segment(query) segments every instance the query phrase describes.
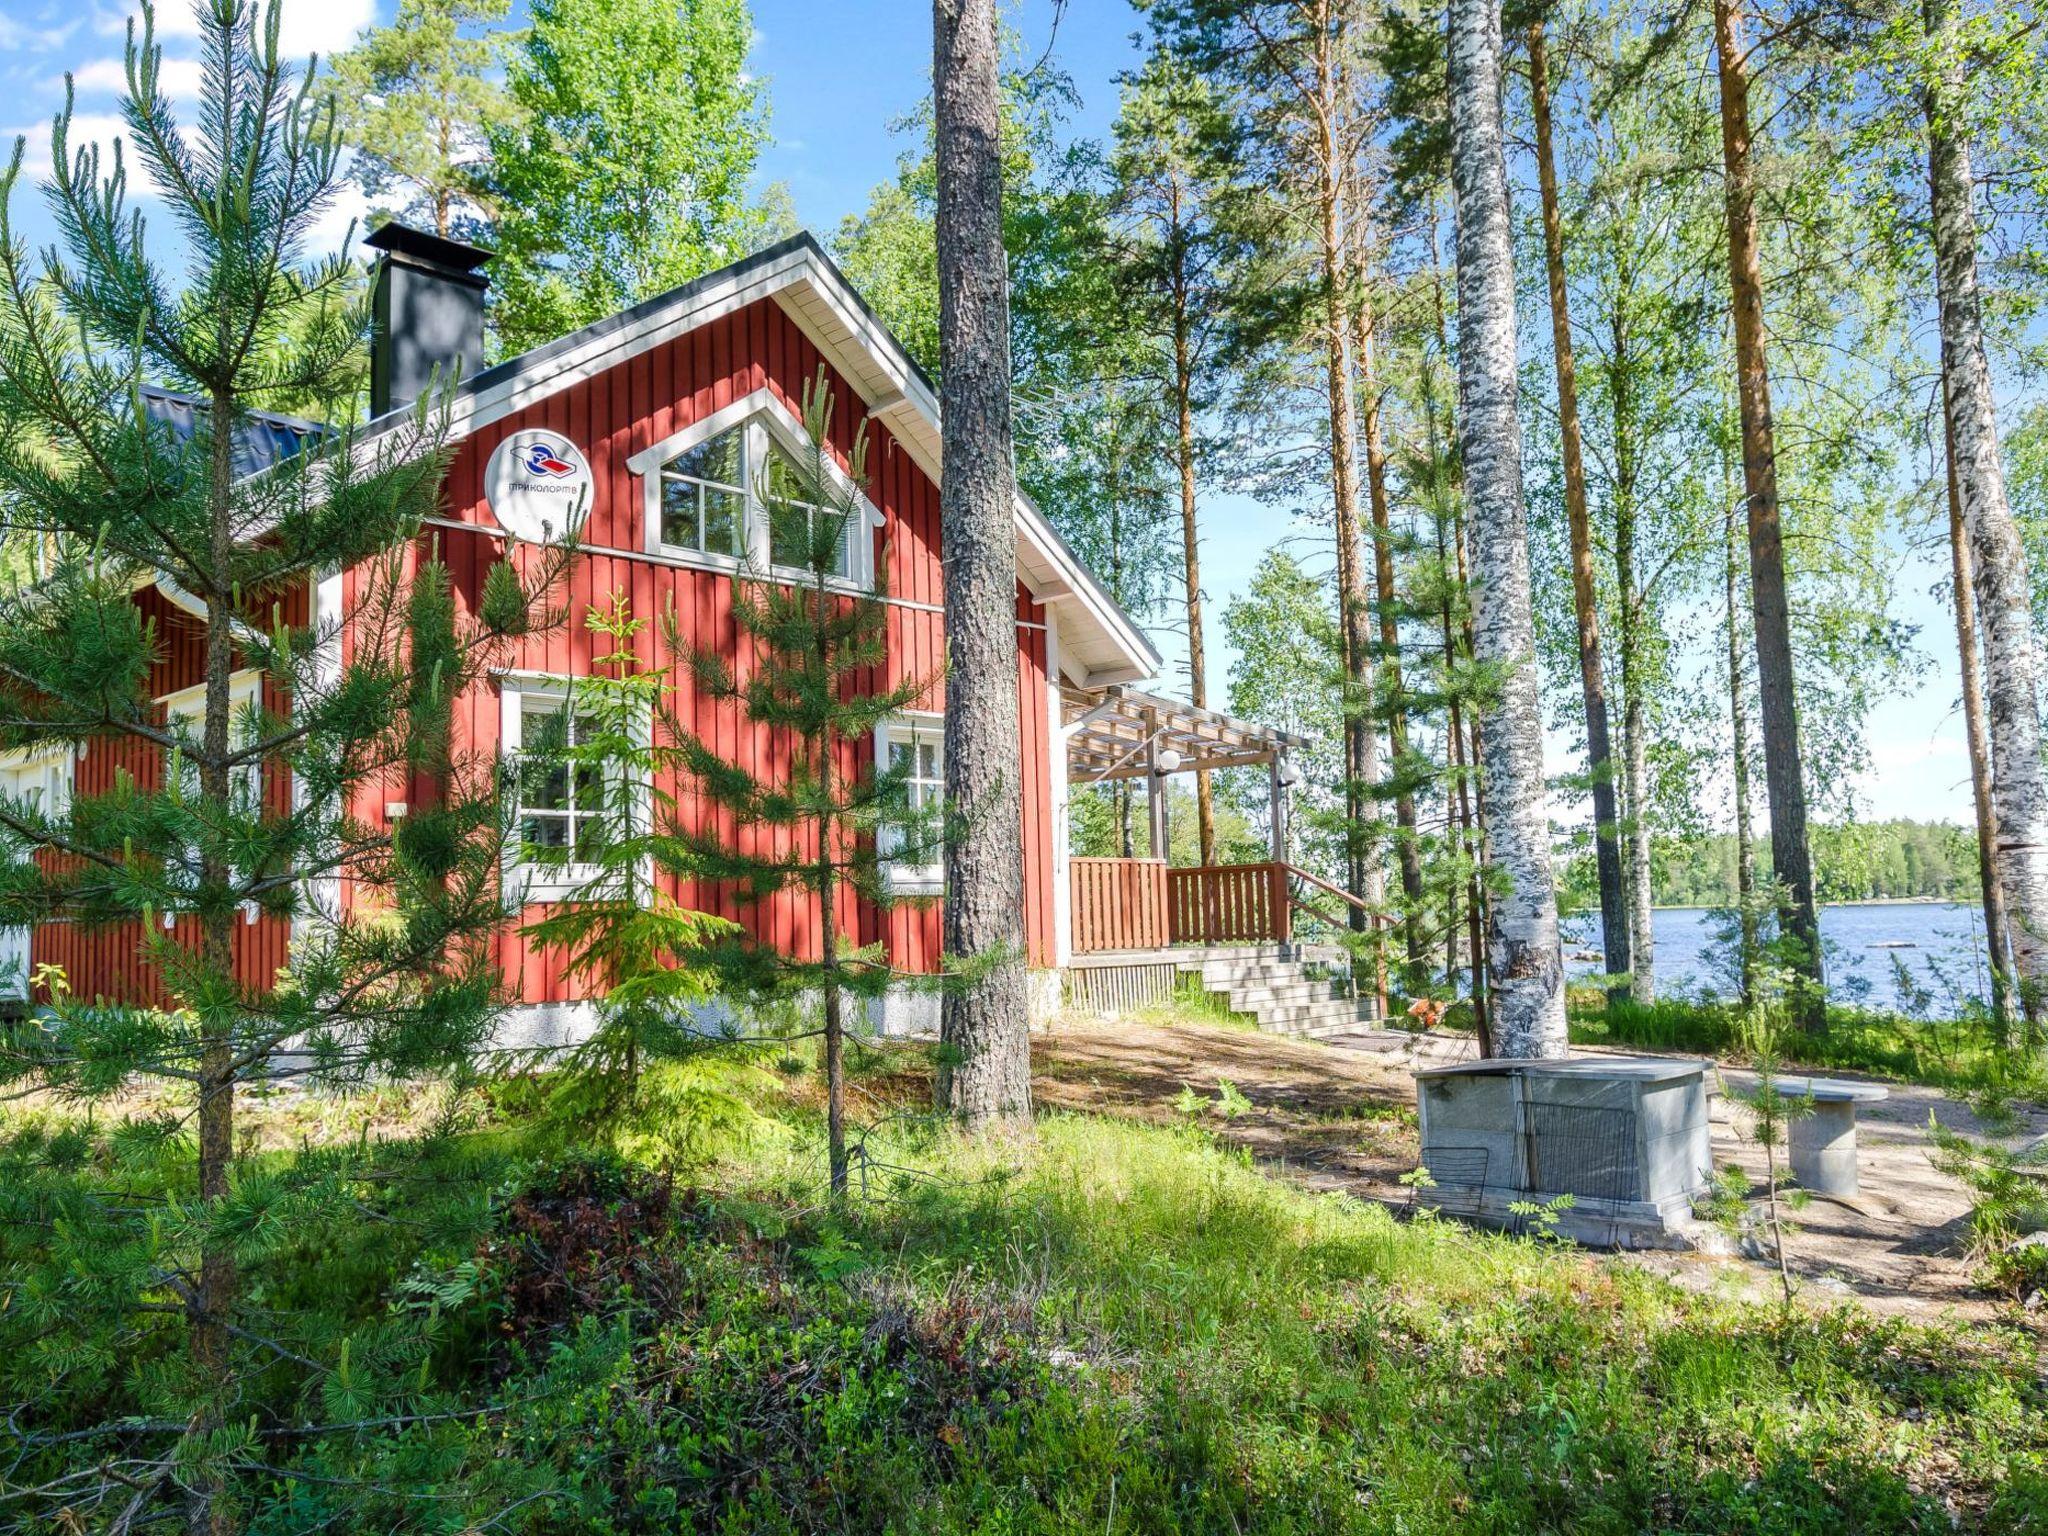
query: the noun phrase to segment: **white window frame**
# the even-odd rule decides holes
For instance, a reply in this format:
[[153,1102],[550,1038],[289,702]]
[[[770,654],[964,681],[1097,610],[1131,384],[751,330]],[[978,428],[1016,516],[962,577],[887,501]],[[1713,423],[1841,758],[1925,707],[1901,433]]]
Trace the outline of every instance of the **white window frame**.
[[[763,484],[769,443],[775,443],[801,467],[811,462],[812,448],[803,426],[773,390],[763,387],[697,421],[626,460],[628,468],[642,479],[646,548],[686,565],[727,572],[749,571],[786,581],[804,581],[809,571],[773,564]],[[742,475],[745,493],[742,542],[747,553],[739,557],[662,541],[662,488],[664,467],[682,454],[736,427],[745,431]],[[875,585],[876,537],[884,516],[828,453],[824,467],[837,495],[858,497],[856,514],[847,532],[850,573],[844,578],[832,577],[828,584],[843,591],[871,591]]]
[[[526,714],[551,712],[570,702],[581,678],[562,675],[504,671],[497,674],[501,692],[500,762],[513,770],[510,780],[517,795],[517,762],[524,745]],[[506,842],[503,885],[510,902],[540,904],[571,899],[585,893],[605,873],[600,865],[572,862],[543,864],[521,858],[520,811],[514,800],[511,838]],[[644,785],[636,801],[644,813],[652,799]],[[651,730],[651,720],[644,714],[638,723],[643,741]],[[577,812],[570,811],[569,831],[573,847]]]
[[[899,741],[936,740],[940,750],[938,791],[944,795],[944,715],[934,711],[907,711],[880,723],[875,732],[875,772],[887,772],[891,745]],[[884,888],[892,893],[909,896],[942,894],[944,886],[943,846],[931,864],[912,865],[892,858],[889,845],[899,830],[885,827],[878,834],[878,854]]]
[[[196,744],[203,731],[207,689],[203,683],[159,697],[155,702],[165,710],[166,725],[175,733],[189,736]],[[231,742],[237,748],[248,743],[241,724],[246,711],[260,705],[262,673],[256,669],[240,669],[230,677]],[[253,761],[237,765],[231,772],[231,794],[259,807],[262,790],[262,763]],[[260,910],[255,902],[243,902],[242,908],[246,924],[255,922]],[[176,913],[166,911],[162,923],[167,929],[175,925]],[[168,775],[172,756],[167,749],[164,753],[164,772]]]
[[[60,815],[68,808],[74,792],[79,750],[69,744],[41,745],[0,754],[0,784],[15,796],[40,791],[48,797],[38,806],[45,814]],[[21,1001],[28,999],[34,928],[24,925],[0,928],[0,997]]]

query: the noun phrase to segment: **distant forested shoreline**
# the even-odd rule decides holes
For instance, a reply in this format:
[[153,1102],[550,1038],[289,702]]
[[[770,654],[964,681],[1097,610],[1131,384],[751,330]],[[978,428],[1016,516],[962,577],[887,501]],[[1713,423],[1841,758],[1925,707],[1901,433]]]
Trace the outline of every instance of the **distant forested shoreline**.
[[[1822,903],[1912,899],[1975,901],[1979,892],[1975,836],[1971,828],[1943,822],[1896,819],[1878,822],[1811,826],[1817,899]],[[1728,906],[1736,897],[1736,844],[1732,832],[1689,838],[1656,838],[1653,844],[1652,895],[1657,906]],[[1578,884],[1581,863],[1589,897],[1594,890],[1591,854],[1574,860],[1573,883]]]

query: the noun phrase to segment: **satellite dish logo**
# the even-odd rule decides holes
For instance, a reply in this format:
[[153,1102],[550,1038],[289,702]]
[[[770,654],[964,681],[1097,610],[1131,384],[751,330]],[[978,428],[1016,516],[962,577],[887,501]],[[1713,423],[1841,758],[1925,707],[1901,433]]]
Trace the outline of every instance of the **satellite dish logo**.
[[564,478],[577,473],[577,466],[563,455],[570,450],[556,448],[543,441],[529,444],[525,466],[528,473],[551,478]]
[[485,499],[501,528],[519,540],[545,543],[576,535],[590,510],[595,490],[591,468],[577,444],[551,429],[515,431],[500,442],[488,458],[484,478]]

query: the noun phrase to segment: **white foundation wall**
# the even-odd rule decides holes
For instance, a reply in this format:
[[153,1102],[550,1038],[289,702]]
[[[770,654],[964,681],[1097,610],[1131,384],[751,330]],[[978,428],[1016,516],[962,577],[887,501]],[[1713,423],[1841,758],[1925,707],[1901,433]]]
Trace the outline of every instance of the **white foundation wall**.
[[[493,1042],[499,1050],[552,1050],[569,1048],[591,1037],[597,1023],[595,1007],[587,1002],[518,1005],[508,1010]],[[941,995],[935,988],[901,985],[867,1003],[864,1015],[855,1013],[850,1026],[875,1037],[894,1039],[936,1038],[940,1029]],[[1027,1008],[1032,1029],[1047,1028],[1063,1007],[1063,975],[1057,970],[1031,970],[1026,975]],[[744,1037],[767,1033],[719,998],[691,1009],[692,1023],[708,1035],[732,1032]]]

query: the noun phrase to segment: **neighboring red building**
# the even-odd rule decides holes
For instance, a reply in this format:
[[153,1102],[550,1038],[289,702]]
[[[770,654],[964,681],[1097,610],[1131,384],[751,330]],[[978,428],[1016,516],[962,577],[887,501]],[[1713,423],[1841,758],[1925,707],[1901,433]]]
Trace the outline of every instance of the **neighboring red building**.
[[[932,674],[944,655],[944,564],[939,517],[940,430],[933,388],[809,235],[798,235],[708,276],[466,379],[449,406],[456,451],[433,529],[462,603],[473,604],[507,530],[534,539],[555,508],[588,507],[566,593],[570,624],[529,643],[458,709],[466,746],[512,753],[536,716],[560,708],[569,682],[592,668],[585,610],[620,590],[650,619],[672,607],[695,644],[736,646],[729,576],[742,563],[773,571],[777,540],[759,493],[773,457],[801,451],[800,398],[822,364],[838,405],[833,426],[842,457],[863,414],[869,422],[868,523],[849,539],[842,575],[856,589],[885,576],[891,681]],[[1153,675],[1159,654],[1022,495],[1017,501],[1017,698],[1021,726],[1026,945],[1046,1003],[1058,995],[1051,979],[1073,950],[1065,828],[1068,716],[1107,688]],[[379,410],[403,408],[433,365],[481,359],[481,252],[389,225],[378,234],[380,336],[372,401]],[[150,997],[132,931],[86,932],[54,923],[34,932],[30,962],[62,964],[77,994]],[[575,1028],[578,985],[524,939],[513,920],[500,941],[501,964],[538,1037]],[[726,888],[685,886],[674,893],[687,905],[737,918],[767,943],[804,953],[818,944],[817,914],[800,894],[744,905]],[[722,707],[694,699],[688,676],[676,676],[675,706],[690,726],[756,771],[788,761],[788,745]],[[858,912],[854,937],[884,942],[897,966],[927,972],[939,965],[939,911],[929,904]],[[184,708],[199,677],[198,630],[178,592],[142,590],[167,642],[157,686],[169,709]],[[130,749],[96,746],[77,761],[26,758],[0,769],[59,795],[108,783],[117,761],[146,782],[162,770]],[[867,754],[911,753],[920,778],[939,780],[939,696],[868,741],[844,744],[848,769]],[[254,981],[285,961],[285,925],[259,916],[241,934],[240,961]],[[304,594],[312,619],[326,623],[349,613],[356,576],[345,570]],[[522,808],[531,835],[574,842],[577,806],[554,802]],[[510,873],[529,916],[555,893],[529,871]],[[313,428],[280,421],[276,441],[247,448],[251,468]],[[907,890],[937,892],[937,870],[895,870]],[[920,1022],[915,1001],[876,1021],[890,1028]],[[394,803],[365,808],[375,817],[404,814]]]

